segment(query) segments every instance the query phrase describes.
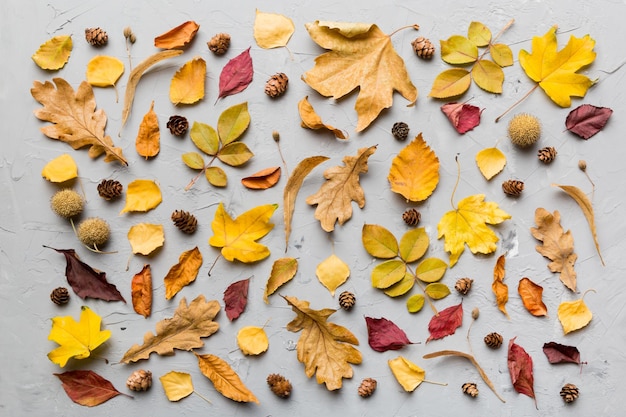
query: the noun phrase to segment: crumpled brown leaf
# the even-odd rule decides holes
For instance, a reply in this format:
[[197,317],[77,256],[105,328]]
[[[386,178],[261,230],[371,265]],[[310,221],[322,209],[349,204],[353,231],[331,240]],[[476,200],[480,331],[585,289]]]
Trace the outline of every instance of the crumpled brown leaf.
[[145,317],[150,316],[151,312],[153,294],[152,291],[152,279],[151,268],[149,264],[146,264],[139,273],[135,274],[131,282],[131,293],[133,308],[137,313]]
[[348,135],[343,131],[330,125],[324,123],[321,118],[316,112],[308,100],[308,96],[299,101],[298,108],[301,119],[301,127],[319,131],[320,129],[327,130],[334,134],[337,139],[347,139]]

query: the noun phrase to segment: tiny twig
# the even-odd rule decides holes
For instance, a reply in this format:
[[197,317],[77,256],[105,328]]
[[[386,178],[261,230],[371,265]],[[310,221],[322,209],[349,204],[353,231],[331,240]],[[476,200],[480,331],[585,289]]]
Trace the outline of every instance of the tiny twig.
[[528,91],[525,95],[518,100],[504,112],[495,119],[495,122],[498,123],[501,118],[527,98],[531,93],[535,91],[535,90],[539,85],[538,83],[534,85],[532,89]]
[[277,146],[279,154],[285,169],[285,173],[287,177],[289,177],[289,173],[287,165],[283,155],[282,152],[280,145],[280,137],[279,132],[275,131],[271,134]]
[[208,276],[211,276],[211,273],[216,264],[221,257],[221,252],[220,252],[214,261],[210,268],[208,272]]
[[418,29],[420,28],[418,24],[414,24],[412,25],[407,25],[399,28],[394,31],[390,34],[387,36],[391,37],[398,32],[405,29],[412,28],[416,30],[420,30]]
[[437,309],[434,305],[430,297],[426,292],[424,287],[422,286],[421,282],[417,277],[416,273],[411,269],[409,265],[405,263],[406,267],[413,276],[414,281],[420,288],[424,294],[425,298],[428,302],[431,309],[435,315],[436,316],[440,315]]
[[460,181],[461,168],[458,159],[458,153],[455,157],[455,161],[457,165],[457,178],[450,199],[451,204],[453,209],[455,210],[457,209],[454,203],[454,196],[455,194]]
[[194,390],[193,393],[195,394],[201,398],[208,403],[212,405],[212,402],[208,399]]

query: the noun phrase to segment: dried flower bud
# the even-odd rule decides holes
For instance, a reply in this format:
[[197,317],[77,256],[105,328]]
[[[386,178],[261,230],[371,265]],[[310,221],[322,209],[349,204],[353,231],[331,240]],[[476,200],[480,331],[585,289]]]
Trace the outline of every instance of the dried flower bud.
[[104,244],[108,240],[110,233],[110,228],[107,222],[103,219],[97,217],[93,217],[84,220],[78,225],[77,234],[80,241],[87,246],[92,247]]
[[477,307],[472,310],[471,315],[474,320],[478,319],[480,312],[478,308]]
[[279,142],[280,138],[279,132],[275,130],[272,133],[272,137],[275,142]]
[[128,26],[129,27],[125,27],[123,31],[124,37],[130,41],[128,42],[135,43],[136,39],[136,37],[131,28]]
[[579,160],[578,164],[578,168],[582,171],[586,171],[587,167],[587,164],[585,160]]

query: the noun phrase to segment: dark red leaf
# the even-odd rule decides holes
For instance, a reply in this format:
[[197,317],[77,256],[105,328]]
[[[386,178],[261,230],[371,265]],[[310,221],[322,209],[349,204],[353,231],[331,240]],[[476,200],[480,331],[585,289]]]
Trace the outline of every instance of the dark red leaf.
[[65,273],[68,282],[76,294],[80,297],[84,299],[88,297],[108,301],[121,301],[126,302],[122,295],[113,284],[107,282],[105,272],[95,270],[85,263],[80,260],[73,249],[57,249],[46,246],[44,246],[63,254],[66,259],[66,269]]
[[537,406],[534,389],[533,362],[531,356],[520,346],[514,343],[515,337],[510,340],[508,348],[508,366],[512,384],[517,392],[528,396],[534,399],[536,408]]
[[250,278],[242,280],[232,283],[224,292],[225,311],[228,318],[232,321],[238,318],[244,310],[247,304],[248,291]]
[[378,318],[365,317],[368,331],[368,341],[371,348],[379,352],[384,352],[390,350],[398,350],[402,348],[406,345],[412,343],[408,338],[404,331],[391,321],[384,318]]
[[548,342],[543,345],[543,351],[546,356],[551,364],[566,363],[571,363],[580,364],[580,352],[576,347],[572,346],[563,345],[555,342]]
[[599,107],[588,104],[583,104],[570,112],[567,117],[565,122],[567,130],[571,131],[584,139],[588,139],[603,129],[613,112],[612,109],[604,107]]
[[91,370],[74,370],[55,375],[61,380],[63,388],[72,401],[78,404],[91,407],[99,405],[114,397],[121,395],[126,395],[116,390],[112,383]]
[[253,66],[250,54],[250,48],[248,48],[238,56],[230,60],[224,67],[220,75],[219,86],[219,98],[235,94],[242,91],[252,82],[253,76]]
[[480,124],[481,110],[476,106],[460,103],[452,102],[442,105],[441,108],[442,112],[446,115],[458,133],[463,134],[472,129]]
[[433,340],[440,339],[444,337],[455,333],[455,330],[462,325],[463,313],[462,302],[458,305],[452,306],[440,311],[438,315],[432,317],[429,323],[428,328],[430,335],[426,342]]

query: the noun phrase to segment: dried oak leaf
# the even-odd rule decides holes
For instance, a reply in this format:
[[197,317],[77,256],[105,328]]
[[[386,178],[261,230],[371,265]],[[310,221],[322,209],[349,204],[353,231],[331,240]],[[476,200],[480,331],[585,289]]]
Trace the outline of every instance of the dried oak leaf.
[[181,289],[195,280],[203,261],[202,255],[197,246],[192,249],[184,252],[180,255],[178,263],[171,267],[164,279],[165,288],[166,292],[165,296],[168,300],[175,296]]
[[382,110],[392,106],[394,90],[398,92],[412,104],[416,101],[418,93],[416,88],[411,81],[403,60],[395,51],[390,37],[384,33],[374,24],[318,21],[304,25],[312,39],[323,48],[331,50],[315,58],[315,67],[307,72],[301,77],[307,84],[323,96],[339,99],[359,87],[359,93],[355,104],[358,120],[356,131],[363,131],[376,119]]
[[199,295],[188,306],[185,298],[182,298],[172,318],[168,318],[160,321],[156,325],[156,334],[149,332],[145,333],[142,345],[133,345],[124,355],[120,362],[126,363],[135,362],[142,359],[148,359],[153,352],[159,355],[171,355],[175,353],[174,349],[189,351],[193,349],[202,347],[205,343],[200,339],[210,336],[219,329],[219,324],[213,320],[220,310],[220,305],[216,300],[206,301],[204,295]]
[[405,332],[394,323],[386,318],[379,318],[365,317],[368,333],[368,342],[371,348],[378,352],[384,352],[390,350],[398,350],[409,344],[413,343],[408,338]]
[[350,364],[361,364],[363,355],[352,345],[358,345],[358,340],[347,328],[327,321],[336,310],[332,309],[312,310],[308,301],[302,301],[294,297],[284,296],[284,298],[298,316],[287,325],[288,330],[294,332],[303,331],[297,343],[297,359],[305,365],[305,373],[309,378],[315,374],[318,384],[325,383],[328,390],[336,390],[341,388],[343,378],[350,378],[354,375]]
[[505,266],[505,257],[506,256],[502,255],[498,257],[493,273],[494,277],[492,284],[492,290],[496,298],[496,302],[500,311],[508,318],[510,318],[506,309],[506,305],[508,301],[508,287],[503,281],[506,273]]
[[567,117],[565,123],[567,130],[572,132],[586,140],[590,138],[603,129],[613,112],[613,110],[609,108],[596,106],[588,104],[583,104],[570,112]]
[[576,347],[572,346],[563,345],[555,342],[548,342],[543,344],[543,351],[547,358],[549,363],[553,364],[566,363],[570,363],[581,364],[580,356],[580,352]]
[[463,315],[463,311],[462,302],[457,305],[449,307],[439,312],[438,315],[433,316],[429,323],[428,328],[430,335],[426,342],[443,338],[447,336],[455,333],[456,329],[462,325]]
[[535,406],[537,406],[534,390],[533,361],[530,355],[520,346],[514,343],[516,336],[509,341],[507,362],[512,384],[517,392],[531,397],[535,402]]
[[245,309],[248,300],[249,278],[232,283],[224,292],[223,298],[225,305],[225,312],[229,320],[232,321],[238,318]]
[[322,229],[328,232],[333,231],[337,220],[340,225],[346,222],[352,215],[351,201],[356,201],[361,209],[365,204],[364,192],[359,183],[359,175],[368,171],[367,159],[376,151],[377,145],[366,148],[359,148],[357,156],[347,156],[343,158],[344,166],[331,167],[324,172],[324,176],[327,180],[316,193],[306,198],[306,203],[310,205],[317,205],[314,217],[320,221]]
[[434,191],[439,181],[439,159],[433,150],[425,141],[420,133],[417,137],[399,152],[392,162],[388,177],[392,191],[401,195],[408,201],[418,202],[426,200]]
[[196,34],[200,26],[195,21],[187,21],[154,38],[154,43],[155,47],[166,49],[182,48],[192,41]]
[[48,81],[43,83],[35,81],[31,93],[34,98],[45,107],[33,111],[38,119],[52,123],[39,129],[49,138],[62,141],[77,149],[89,146],[89,157],[96,158],[105,153],[105,162],[117,161],[124,165],[128,165],[121,148],[115,146],[110,136],[104,134],[107,118],[103,109],[96,110],[96,103],[92,87],[86,81],[82,82],[76,92],[66,80],[57,77],[53,79],[54,85]]
[[111,382],[91,370],[72,370],[60,374],[54,373],[61,381],[63,388],[70,399],[74,402],[81,405],[91,407],[99,405],[119,395],[124,395],[133,399],[133,397],[118,391]]
[[260,402],[251,391],[246,387],[237,374],[226,361],[212,354],[199,355],[194,352],[198,359],[198,363],[200,370],[213,384],[216,390],[226,397],[239,402],[254,402],[258,404]]
[[145,317],[150,317],[153,297],[152,284],[152,279],[151,268],[149,264],[146,264],[139,273],[135,274],[131,282],[131,293],[133,308],[137,313]]

